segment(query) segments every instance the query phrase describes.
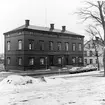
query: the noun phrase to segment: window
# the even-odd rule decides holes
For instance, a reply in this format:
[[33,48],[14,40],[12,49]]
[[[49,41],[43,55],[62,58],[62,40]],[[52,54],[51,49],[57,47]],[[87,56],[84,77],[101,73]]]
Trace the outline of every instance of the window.
[[33,40],[29,40],[29,50],[35,49],[34,48],[34,41]]
[[74,42],[72,45],[72,50],[75,51],[76,51],[76,44]]
[[90,56],[94,55],[93,54],[92,50],[91,52],[90,50]]
[[42,40],[39,41],[40,45],[40,50],[44,50],[44,41]]
[[84,56],[87,56],[87,51],[84,51]]
[[65,42],[65,50],[68,51],[69,45],[69,43],[67,42]]
[[75,64],[76,62],[76,57],[72,57],[72,63]]
[[44,65],[45,63],[45,59],[44,58],[40,58],[40,65]]
[[90,59],[90,64],[94,63],[93,62],[93,59]]
[[61,64],[62,62],[62,58],[60,58],[62,57],[58,58],[58,64]]
[[22,57],[19,57],[18,60],[18,65],[22,65]]
[[29,65],[34,65],[34,58],[29,58]]
[[51,40],[49,43],[49,50],[53,50],[53,42]]
[[85,63],[86,65],[87,63],[87,59],[84,59]]
[[82,44],[79,44],[78,48],[79,46],[79,51],[82,51]]
[[98,64],[98,60],[96,58],[96,64]]
[[10,57],[7,57],[7,63],[9,66],[10,62]]
[[57,46],[58,44],[58,49],[60,52],[61,48],[61,42],[58,42]]
[[18,49],[21,50],[22,48],[22,40],[19,40],[18,43]]
[[7,49],[9,52],[10,48],[10,41],[8,41],[7,44]]
[[88,44],[88,48],[90,48],[90,44]]
[[82,63],[82,57],[79,57],[78,60],[79,63]]

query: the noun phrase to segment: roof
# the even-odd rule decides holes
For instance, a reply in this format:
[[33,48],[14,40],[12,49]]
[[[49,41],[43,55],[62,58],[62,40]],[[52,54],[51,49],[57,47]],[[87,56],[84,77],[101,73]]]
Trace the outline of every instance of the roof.
[[90,43],[92,42],[93,43],[97,44],[101,46],[105,46],[104,45],[103,41],[99,38],[100,39],[96,40],[91,39],[84,44],[84,46],[85,46]]
[[51,32],[62,33],[69,34],[76,35],[84,37],[84,36],[70,31],[64,30],[66,31],[59,30],[61,29],[56,29],[50,30],[50,28],[48,27],[44,27],[32,25],[27,26],[27,27],[24,25],[21,26],[17,28],[12,30],[5,33],[3,34],[8,34],[6,33],[17,31],[23,29],[29,29],[42,31]]

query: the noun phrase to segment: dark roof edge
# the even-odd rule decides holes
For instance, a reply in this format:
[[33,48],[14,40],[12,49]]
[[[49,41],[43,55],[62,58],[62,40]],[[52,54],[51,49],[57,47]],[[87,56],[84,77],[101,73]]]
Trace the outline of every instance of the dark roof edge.
[[3,33],[5,35],[10,33],[15,32],[22,30],[30,30],[37,31],[46,32],[59,34],[72,35],[73,37],[73,35],[82,37],[86,37],[85,36],[78,34],[73,34],[61,32],[57,32],[49,31],[39,30],[35,29],[23,28],[22,29],[14,30]]

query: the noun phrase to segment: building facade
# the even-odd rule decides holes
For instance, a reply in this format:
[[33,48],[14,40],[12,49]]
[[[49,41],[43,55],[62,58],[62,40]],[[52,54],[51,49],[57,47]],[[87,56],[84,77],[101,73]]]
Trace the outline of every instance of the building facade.
[[83,53],[83,46],[84,36],[80,35],[67,31],[65,25],[64,27],[63,25],[61,30],[57,29],[54,28],[54,24],[50,24],[50,28],[44,27],[34,26],[29,24],[29,20],[25,20],[25,25],[21,26],[20,27],[8,32],[4,33],[5,41],[5,59],[4,63],[5,65],[5,69],[12,69],[16,70],[19,69],[23,70],[34,69],[48,68],[51,66],[59,66],[61,67],[67,65],[75,65],[73,66],[79,65],[77,66],[83,65],[83,58],[84,60]]
[[[97,53],[99,62],[99,66],[102,67],[103,65],[103,53],[104,45],[102,41],[101,42],[100,38],[96,37],[96,39],[94,40],[92,39],[85,43],[84,48],[84,65],[90,65],[88,64],[97,65],[98,61],[97,60],[96,52]],[[95,49],[96,46],[96,51]]]

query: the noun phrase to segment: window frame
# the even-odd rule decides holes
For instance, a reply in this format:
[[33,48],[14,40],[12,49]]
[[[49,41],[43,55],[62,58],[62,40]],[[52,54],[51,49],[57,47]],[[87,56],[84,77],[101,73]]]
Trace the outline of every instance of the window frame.
[[[82,57],[78,57],[78,63],[82,63]],[[81,58],[81,62],[80,60]]]
[[89,59],[91,65],[93,63],[93,59]]
[[41,51],[44,51],[44,40],[39,40],[39,46]]
[[7,41],[7,50],[10,51],[11,47],[11,42],[9,41]]
[[[72,43],[72,51],[76,51],[76,43]],[[75,44],[75,48],[74,50],[74,46]]]
[[81,51],[82,51],[82,44],[80,42],[78,45],[78,50]]
[[[22,64],[22,57],[18,57],[18,65],[21,66]],[[20,64],[20,60],[21,58],[21,62]]]
[[34,40],[33,39],[29,39],[28,49],[31,50],[35,49],[34,48]]
[[[58,57],[58,64],[61,65],[62,63],[62,57]],[[59,64],[59,60],[60,58],[60,62]]]
[[[40,61],[40,65],[45,65],[45,58],[44,57],[40,57]],[[41,60],[43,60],[43,64],[41,61]]]
[[65,51],[69,51],[69,42],[65,42]]
[[10,65],[11,61],[11,58],[9,57],[7,57],[7,65]]
[[89,52],[89,56],[92,57],[93,55],[93,51],[90,50]]
[[87,59],[84,59],[84,63],[87,64]]
[[20,40],[22,39],[18,40],[18,50],[22,50],[22,40]]
[[62,47],[62,43],[61,42],[57,42],[57,45],[58,51],[61,51]]
[[[72,63],[72,64],[76,64],[76,57],[72,57]],[[74,63],[73,59],[75,59],[75,61]]]
[[52,51],[54,50],[54,46],[52,45],[54,45],[53,41],[49,41],[49,50]]
[[[35,58],[33,57],[29,57],[29,64],[30,66],[34,66]],[[32,62],[32,60],[33,60],[33,61]]]

